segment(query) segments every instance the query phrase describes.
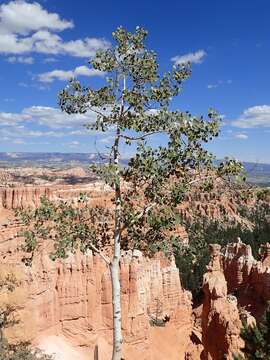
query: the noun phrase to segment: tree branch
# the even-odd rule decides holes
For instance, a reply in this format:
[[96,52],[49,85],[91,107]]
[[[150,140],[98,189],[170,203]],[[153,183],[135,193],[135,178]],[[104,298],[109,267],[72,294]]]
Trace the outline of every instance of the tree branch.
[[102,252],[91,243],[90,242],[90,246],[94,252],[96,252],[105,262],[109,267],[111,263],[111,262],[107,257],[102,254]]
[[201,181],[203,181],[209,179],[218,178],[216,179],[220,178],[220,176],[216,176],[212,175],[211,176],[207,176],[196,179],[193,180],[187,183],[187,185],[191,185],[195,183],[197,183]]
[[92,107],[89,107],[89,110],[92,111],[106,119],[108,119],[108,116],[104,114],[100,111],[99,111]]
[[[140,219],[145,215],[153,208],[158,204],[155,203],[151,203],[153,204],[150,204],[144,208],[142,212],[141,212],[137,215],[136,220],[130,221],[132,222],[128,225],[133,225],[135,222],[136,221]],[[127,227],[127,225],[124,225],[121,230],[121,232],[125,230]]]
[[121,134],[120,137],[121,137],[127,140],[134,141],[143,140],[145,137],[160,133],[162,133],[162,131],[154,131],[149,133],[136,137],[134,137]]

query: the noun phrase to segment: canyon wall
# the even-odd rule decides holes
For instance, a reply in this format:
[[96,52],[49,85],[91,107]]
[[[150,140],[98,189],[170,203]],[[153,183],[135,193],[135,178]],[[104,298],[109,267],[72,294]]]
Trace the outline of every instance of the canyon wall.
[[217,360],[228,359],[232,360],[234,354],[240,353],[243,346],[243,342],[240,336],[240,332],[243,321],[248,325],[254,325],[260,318],[270,299],[270,243],[261,246],[261,260],[257,261],[253,258],[251,247],[243,243],[239,239],[234,243],[227,245],[223,256],[220,245],[210,245],[210,249],[211,260],[203,279],[203,284],[204,298],[200,316],[201,324],[201,340],[202,348],[201,359],[208,360]]
[[222,259],[224,273],[228,286],[229,292],[236,296],[241,307],[245,308],[256,317],[259,318],[265,309],[267,303],[270,299],[270,243],[261,246],[260,251],[261,260],[259,261],[255,260],[250,246],[243,243],[238,239],[237,243],[229,244]]
[[[19,238],[16,234],[16,224],[12,235],[8,233],[7,239],[2,233],[0,250],[1,266],[9,267],[12,271],[20,275],[20,287],[14,291],[13,298],[18,293],[21,300],[17,313],[20,319],[20,323],[7,331],[11,340],[30,340],[47,350],[52,348],[54,352],[60,351],[56,360],[94,359],[105,360],[110,359],[112,340],[112,307],[110,273],[104,262],[99,256],[94,256],[91,251],[86,256],[79,254],[71,255],[67,260],[53,262],[49,259],[46,245],[35,258],[32,267],[26,267],[21,261],[22,253],[18,250]],[[178,271],[173,260],[169,260],[160,256],[150,259],[145,259],[139,251],[123,253],[120,269],[121,277],[122,294],[124,349],[124,359],[148,359],[158,360],[183,358],[187,347],[192,326],[192,314],[190,293],[182,289]],[[74,349],[61,353],[60,347],[65,348],[62,342]],[[77,355],[70,355],[75,349]],[[58,341],[60,345],[55,349]]]
[[221,264],[220,247],[219,245],[211,245],[210,248],[211,256],[211,260],[203,279],[203,285],[204,297],[202,313],[202,341],[203,347],[202,358],[206,360],[212,360],[233,359],[233,354],[238,354],[244,344],[240,336],[241,322],[236,298],[228,294],[227,284]]
[[[240,337],[241,321],[244,317],[246,322],[254,324],[255,318],[259,319],[270,297],[270,243],[261,248],[261,261],[257,261],[253,258],[251,248],[239,241],[228,245],[223,255],[218,245],[210,246],[211,261],[204,276],[203,285],[204,297],[202,305],[192,313],[192,300],[190,294],[181,287],[178,270],[173,260],[170,261],[160,255],[150,259],[143,257],[139,251],[123,253],[120,267],[122,294],[124,349],[123,359],[162,360],[215,360],[232,359],[233,354],[239,352],[243,344]],[[19,324],[6,332],[11,340],[30,340],[47,351],[49,350],[57,355],[56,360],[109,360],[112,344],[112,313],[111,286],[109,270],[99,256],[95,256],[90,252],[84,256],[80,254],[70,255],[67,260],[52,262],[49,258],[49,247],[44,243],[35,259],[31,268],[25,266],[21,261],[23,255],[20,249],[21,240],[19,235],[22,228],[20,223],[14,220],[2,221],[0,228],[0,251],[1,269],[6,268],[19,275],[20,285],[12,295],[10,300],[16,303]],[[109,200],[110,189],[99,182],[89,184],[42,186],[28,186],[0,188],[0,215],[17,208],[35,207],[39,205],[41,196],[45,196],[51,200],[75,200],[82,192],[87,194],[93,203],[102,201],[106,204]],[[225,212],[235,218],[236,208],[217,194],[195,194],[194,198],[187,197],[185,202],[179,210],[186,217],[192,216],[187,204],[193,202],[192,208],[205,215],[217,218]]]
[[[21,209],[31,207],[37,207],[40,203],[40,197],[45,196],[51,200],[72,200],[78,199],[80,193],[84,193],[88,195],[90,199],[97,199],[99,203],[102,201],[108,201],[111,191],[110,187],[99,181],[95,181],[86,184],[84,183],[72,185],[62,184],[63,185],[51,184],[44,186],[29,185],[27,186],[0,187],[0,210],[6,209],[10,210],[15,209]],[[197,215],[209,217],[213,219],[217,219],[225,216],[240,223],[244,220],[238,215],[238,204],[235,198],[226,193],[220,195],[220,191],[215,191],[210,193],[196,192],[192,194],[186,194],[184,200],[179,207],[179,212],[183,219],[192,219],[195,214]],[[248,199],[246,204],[250,206],[254,203],[254,199]]]
[[[253,258],[250,247],[239,241],[228,245],[223,255],[219,245],[210,245],[211,260],[203,279],[204,300],[202,305],[192,313],[190,293],[182,289],[179,278],[179,273],[173,260],[170,261],[160,255],[151,259],[144,258],[139,251],[123,253],[120,267],[122,292],[124,347],[124,359],[148,359],[157,360],[170,359],[215,360],[232,359],[234,354],[240,352],[243,345],[240,335],[242,321],[252,324],[259,318],[270,296],[269,290],[270,258],[270,244],[265,244],[261,250],[261,261],[257,261]],[[6,266],[20,275],[20,286],[12,296],[19,297],[18,314],[21,322],[8,332],[10,339],[26,339],[34,341],[34,344],[57,354],[57,360],[81,360],[92,359],[107,360],[111,351],[112,327],[112,311],[110,275],[107,267],[99,256],[95,256],[90,252],[86,255],[76,254],[63,261],[52,262],[48,256],[48,247],[44,246],[35,258],[31,268],[24,266],[21,261],[22,254],[18,248],[20,241],[18,234],[19,224],[14,223],[1,232],[0,244],[1,267]]]
[[37,186],[29,186],[7,187],[0,187],[0,210],[3,209],[13,210],[15,209],[34,208],[40,205],[40,201],[41,197],[45,197],[52,201],[59,200],[69,200],[78,199],[80,193],[85,193],[92,199],[97,199],[102,200],[110,192],[110,188],[101,182],[98,181],[87,184],[69,185]]

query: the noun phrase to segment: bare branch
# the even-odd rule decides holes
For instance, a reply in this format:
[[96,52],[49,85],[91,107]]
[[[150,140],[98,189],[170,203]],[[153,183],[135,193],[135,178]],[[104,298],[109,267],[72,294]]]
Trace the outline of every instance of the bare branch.
[[94,112],[99,115],[105,118],[106,119],[108,119],[108,116],[107,116],[101,112],[96,109],[97,108],[90,107],[89,110]]
[[147,137],[155,134],[162,133],[164,132],[162,131],[154,131],[137,137],[134,137],[121,134],[120,137],[121,137],[127,140],[134,141],[143,140]]
[[233,188],[232,184],[231,179],[225,178],[224,176],[218,175],[208,175],[210,176],[206,176],[195,179],[187,183],[187,185],[191,185],[199,182],[202,181],[213,179],[217,179],[215,180],[222,179],[225,183],[226,181],[227,186],[232,189]]
[[187,183],[189,184],[186,185],[191,185],[195,183],[199,183],[198,182],[210,179],[212,179],[216,178],[216,179],[220,178],[220,176],[210,175],[212,176],[207,176],[195,179]]
[[102,252],[91,243],[90,244],[91,249],[99,255],[105,262],[109,267],[111,263],[111,261],[105,256],[104,256]]
[[122,116],[126,115],[128,112],[128,110],[129,112],[132,107],[131,104],[130,106],[126,108],[127,109],[123,112]]

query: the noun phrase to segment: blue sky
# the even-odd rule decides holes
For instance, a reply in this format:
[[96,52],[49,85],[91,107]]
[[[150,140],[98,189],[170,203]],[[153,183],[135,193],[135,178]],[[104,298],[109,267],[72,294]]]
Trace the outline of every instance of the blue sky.
[[61,113],[57,105],[57,92],[65,86],[69,77],[75,75],[85,82],[95,86],[102,83],[103,78],[88,68],[87,62],[98,48],[105,48],[110,45],[112,32],[119,24],[132,31],[138,25],[144,26],[149,32],[147,43],[149,47],[157,52],[161,71],[169,69],[175,61],[193,61],[193,75],[186,83],[182,94],[174,104],[182,110],[188,110],[197,115],[206,114],[208,107],[213,107],[224,116],[221,137],[208,147],[220,158],[229,155],[241,160],[270,163],[270,73],[269,68],[270,52],[269,1],[259,0],[234,1],[190,0],[186,2],[177,0],[157,1],[150,0],[124,1],[54,0],[22,1],[0,1],[0,132],[1,140],[0,151],[39,151],[86,152],[103,151],[110,141],[109,137],[97,134],[89,135],[81,125],[87,121],[86,116],[71,117]]

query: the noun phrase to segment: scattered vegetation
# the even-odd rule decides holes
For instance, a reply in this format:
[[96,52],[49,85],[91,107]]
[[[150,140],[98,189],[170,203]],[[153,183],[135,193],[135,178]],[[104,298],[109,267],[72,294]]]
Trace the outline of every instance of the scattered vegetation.
[[242,350],[243,355],[238,355],[234,356],[234,360],[270,360],[270,304],[265,312],[261,322],[254,326],[250,326],[244,325],[244,326],[241,332],[241,336],[245,342],[245,346]]
[[179,245],[174,247],[174,252],[182,283],[184,287],[192,292],[195,300],[200,294],[203,275],[209,262],[208,245],[212,243],[216,243],[224,247],[229,243],[235,241],[239,236],[243,242],[251,246],[254,257],[259,260],[259,247],[269,241],[270,227],[270,204],[263,201],[257,201],[256,206],[252,207],[243,206],[238,210],[244,218],[250,223],[251,227],[238,223],[234,222],[225,217],[221,219],[210,219],[206,217],[200,218],[196,218],[190,222],[185,224],[189,239],[189,246]]
[[40,351],[38,350],[32,349],[29,343],[28,342],[24,343],[23,342],[16,344],[9,344],[6,340],[2,340],[0,344],[0,360],[54,360],[51,356],[44,354]]
[[164,318],[163,317],[163,305],[160,299],[156,298],[154,300],[155,305],[155,309],[154,314],[152,314],[148,313],[149,318],[149,322],[151,326],[153,326],[164,327],[166,323],[166,319]]
[[[4,330],[9,327],[16,325],[18,321],[15,315],[16,311],[16,307],[12,302],[5,301],[1,301],[0,310],[0,360],[52,360],[54,359],[50,356],[42,353],[40,350],[32,348],[30,342],[25,342],[9,343],[5,336]],[[13,273],[8,272],[4,274],[0,273],[0,297],[11,294],[15,291],[19,283]]]

